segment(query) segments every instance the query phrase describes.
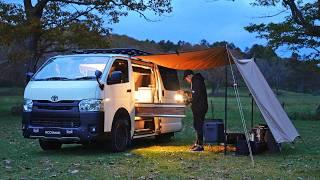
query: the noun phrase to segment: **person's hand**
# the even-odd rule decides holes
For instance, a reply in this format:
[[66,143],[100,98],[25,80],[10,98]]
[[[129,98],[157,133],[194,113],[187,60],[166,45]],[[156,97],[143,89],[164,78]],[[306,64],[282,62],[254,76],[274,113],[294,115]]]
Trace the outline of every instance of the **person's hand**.
[[177,93],[183,95],[184,99],[183,97],[184,101],[184,104],[187,105],[191,104],[192,100],[192,93],[190,91],[184,90],[178,90]]
[[184,94],[184,90],[181,90],[181,89],[177,91],[178,94],[182,94],[183,95]]

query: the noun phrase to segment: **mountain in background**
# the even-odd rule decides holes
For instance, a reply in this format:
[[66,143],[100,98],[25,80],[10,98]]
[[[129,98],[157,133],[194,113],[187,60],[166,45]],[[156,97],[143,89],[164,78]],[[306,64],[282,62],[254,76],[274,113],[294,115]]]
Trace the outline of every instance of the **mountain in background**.
[[124,35],[112,34],[108,39],[108,40],[110,44],[110,48],[132,48],[141,50],[152,53],[160,53],[164,52],[160,45],[154,41],[144,40],[146,41],[140,41],[131,37]]
[[[293,53],[291,58],[280,58],[272,48],[255,44],[251,48],[247,48],[243,54],[247,57],[256,57],[256,62],[269,84],[277,90],[282,89],[293,91],[320,94],[320,68],[318,68],[319,61],[304,60],[297,54]],[[162,40],[158,42],[151,40],[138,40],[125,35],[112,34],[106,38],[110,46],[104,48],[133,48],[138,49],[155,54],[164,53],[173,53],[194,50],[198,50],[220,46],[227,46],[231,49],[241,51],[238,47],[232,43],[224,41],[210,43],[204,39],[197,44],[193,44],[183,41],[179,41],[176,43],[166,40]],[[18,56],[18,53],[11,49],[2,47],[4,48],[0,48],[0,65],[0,86],[10,86],[15,85],[24,86],[25,82],[25,74],[28,70],[28,64],[23,64],[19,59],[24,57]],[[202,73],[206,78],[211,90],[212,90],[211,94],[216,94],[218,89],[225,84],[224,67],[219,67],[206,71],[202,71]],[[45,55],[38,63],[38,67],[46,61],[50,57],[60,54],[70,54],[71,50],[68,52],[61,53],[56,52]],[[22,50],[18,43],[15,48]],[[14,53],[8,54],[8,53],[10,50]],[[78,49],[74,47],[71,49],[73,50]],[[244,85],[240,78],[239,77],[240,82]]]

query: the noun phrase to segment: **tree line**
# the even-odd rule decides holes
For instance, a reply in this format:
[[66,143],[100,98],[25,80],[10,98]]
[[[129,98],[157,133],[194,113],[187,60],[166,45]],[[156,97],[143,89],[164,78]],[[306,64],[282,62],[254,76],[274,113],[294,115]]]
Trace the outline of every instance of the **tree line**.
[[[10,3],[0,0],[0,85],[24,84],[24,74],[28,71],[35,71],[47,57],[77,49],[90,48],[98,48],[123,47],[137,48],[154,53],[159,53],[194,50],[212,47],[228,45],[229,48],[241,51],[233,43],[221,41],[211,43],[203,39],[199,43],[193,44],[185,41],[173,42],[164,40],[157,42],[152,40],[138,41],[132,38],[125,36],[114,35],[106,24],[117,23],[122,16],[127,16],[129,12],[135,12],[148,21],[151,21],[144,13],[150,11],[159,16],[170,14],[173,10],[171,0],[152,0],[148,1],[130,0],[98,0],[94,1],[86,0],[40,0],[36,1],[25,0],[21,3]],[[278,23],[260,24],[251,24],[244,28],[248,31],[257,33],[259,37],[269,40],[267,46],[255,45],[243,51],[244,57],[255,57],[259,67],[272,87],[276,89],[284,89],[301,92],[318,92],[320,85],[319,68],[317,66],[320,53],[319,28],[320,10],[319,1],[269,0],[254,0],[252,6],[266,6],[271,7],[280,5],[283,9],[277,14],[286,13],[284,20]],[[205,72],[214,94],[224,83],[224,68],[218,68]],[[291,58],[281,58],[275,53],[275,49],[284,45],[288,46],[293,52]],[[301,48],[308,48],[314,50],[305,57],[301,57],[297,54]]]
[[[203,39],[198,43],[194,44],[183,41],[179,41],[176,43],[169,41],[162,40],[158,42],[147,40],[138,42],[148,44],[148,46],[140,46],[137,44],[133,47],[141,48],[147,51],[150,50],[154,52],[174,52],[195,50],[199,50],[212,47],[217,47],[226,46],[230,49],[241,52],[244,58],[254,58],[259,68],[262,72],[269,84],[275,89],[278,94],[280,89],[298,92],[307,93],[320,94],[320,67],[319,65],[320,61],[316,59],[308,59],[304,56],[300,56],[294,52],[292,53],[291,57],[283,58],[279,57],[272,47],[255,44],[251,47],[247,48],[243,51],[233,43],[222,41],[211,43],[204,39]],[[211,95],[217,95],[220,88],[225,86],[225,67],[219,67],[214,69],[203,72],[212,90]],[[236,74],[241,86],[245,85],[239,73],[236,70]],[[144,47],[153,47],[153,49],[149,49]],[[231,77],[230,70],[229,71],[228,77]],[[228,84],[232,85],[231,79]],[[125,40],[122,44],[126,44]]]

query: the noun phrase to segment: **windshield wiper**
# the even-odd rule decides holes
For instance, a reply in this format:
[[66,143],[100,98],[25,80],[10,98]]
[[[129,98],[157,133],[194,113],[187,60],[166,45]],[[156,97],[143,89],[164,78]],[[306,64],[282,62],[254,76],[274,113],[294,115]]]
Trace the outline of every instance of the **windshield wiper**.
[[37,79],[34,80],[38,81],[44,81],[57,80],[71,80],[69,78],[63,77],[47,77],[49,78]]
[[85,77],[80,77],[72,79],[73,80],[91,80],[97,78],[94,76],[83,76]]

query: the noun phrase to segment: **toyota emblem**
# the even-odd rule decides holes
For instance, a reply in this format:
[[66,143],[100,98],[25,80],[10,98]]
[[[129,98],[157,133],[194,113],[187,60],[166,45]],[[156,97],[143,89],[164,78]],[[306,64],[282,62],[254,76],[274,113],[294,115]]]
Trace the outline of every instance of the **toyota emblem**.
[[55,95],[51,97],[52,102],[57,102],[58,100],[58,96]]

